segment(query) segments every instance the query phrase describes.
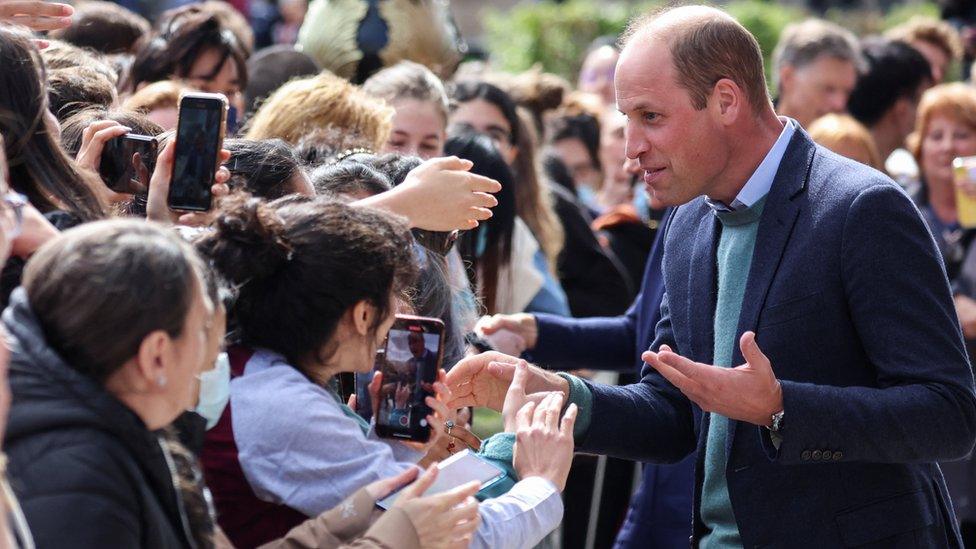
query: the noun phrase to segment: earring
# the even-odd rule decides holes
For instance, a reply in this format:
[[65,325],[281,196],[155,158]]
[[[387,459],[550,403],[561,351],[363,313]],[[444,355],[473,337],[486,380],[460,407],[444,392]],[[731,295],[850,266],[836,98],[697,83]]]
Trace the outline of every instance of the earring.
[[167,383],[167,379],[165,375],[160,374],[157,378],[157,384],[160,388],[164,388],[165,387]]

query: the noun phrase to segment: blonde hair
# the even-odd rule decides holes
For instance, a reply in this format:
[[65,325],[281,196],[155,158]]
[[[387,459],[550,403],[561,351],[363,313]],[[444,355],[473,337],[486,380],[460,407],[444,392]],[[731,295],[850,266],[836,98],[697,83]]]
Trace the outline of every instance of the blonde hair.
[[165,80],[149,84],[138,90],[123,102],[123,108],[134,112],[147,113],[157,109],[178,108],[180,95],[190,88],[177,81]]
[[394,110],[381,100],[363,92],[360,88],[324,70],[320,75],[290,81],[273,93],[263,104],[248,124],[245,136],[250,139],[280,138],[293,145],[299,142],[303,136],[317,129],[332,126],[345,130],[358,132],[372,143],[374,150],[379,150],[389,137]]
[[364,82],[361,89],[367,93],[390,103],[402,99],[411,99],[419,101],[432,103],[441,115],[446,126],[449,110],[449,101],[443,82],[427,67],[411,61],[401,61],[395,65],[382,69]]
[[518,108],[519,125],[518,132],[518,153],[513,163],[514,170],[517,180],[515,187],[517,215],[526,223],[537,240],[550,265],[551,270],[556,273],[557,259],[563,248],[565,241],[565,232],[555,212],[552,195],[541,179],[536,159],[537,139],[531,115],[525,108]]
[[867,161],[865,164],[879,170],[883,170],[883,162],[875,142],[867,128],[851,116],[844,114],[831,113],[820,117],[811,124],[808,130],[811,138],[819,144],[834,152],[861,162],[861,156],[856,157],[848,153],[854,151],[859,151]]
[[976,89],[965,83],[956,82],[938,85],[926,91],[923,95],[918,106],[915,130],[908,138],[907,142],[909,151],[913,154],[917,162],[921,163],[921,149],[924,136],[932,119],[938,115],[954,119],[968,126],[976,132]]
[[885,33],[885,37],[895,40],[900,40],[910,44],[914,42],[925,42],[933,45],[942,50],[952,61],[963,57],[963,44],[958,32],[946,22],[925,16],[914,16],[906,22],[891,29]]

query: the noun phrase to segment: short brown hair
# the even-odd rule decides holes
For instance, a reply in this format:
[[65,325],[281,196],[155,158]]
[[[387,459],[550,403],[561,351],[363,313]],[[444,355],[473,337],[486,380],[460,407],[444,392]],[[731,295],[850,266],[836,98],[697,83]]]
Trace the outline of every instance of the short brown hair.
[[889,30],[884,36],[893,40],[899,40],[911,44],[915,42],[925,42],[933,45],[940,49],[952,60],[962,59],[963,51],[963,45],[958,32],[946,22],[925,16],[914,16],[908,21]]
[[82,48],[61,40],[49,39],[49,46],[39,52],[46,70],[51,70],[82,66],[97,71],[111,81],[116,86],[120,77],[113,67],[106,61],[102,55],[96,52]]
[[921,163],[922,147],[924,136],[932,119],[938,115],[953,119],[964,124],[976,132],[976,89],[965,83],[957,82],[956,83],[942,84],[931,88],[923,94],[918,106],[915,130],[909,137],[907,141],[909,151],[913,154],[917,162]]
[[83,48],[89,48],[105,54],[126,53],[134,52],[142,39],[150,33],[150,24],[145,18],[113,2],[88,0],[76,4],[71,27],[51,31],[50,36],[70,43]]
[[64,359],[71,368],[101,383],[137,354],[144,337],[160,329],[176,340],[183,335],[185,323],[196,293],[203,290],[205,265],[193,249],[172,231],[152,223],[134,220],[111,220],[84,224],[67,231],[41,248],[24,269],[23,284],[29,304],[51,345]]
[[51,70],[48,74],[48,90],[49,107],[53,114],[62,122],[73,114],[87,107],[95,106],[110,107],[117,98],[114,84],[102,74],[88,67],[78,66],[61,69]]
[[687,6],[660,10],[637,18],[630,23],[622,38],[622,46],[629,44],[636,35],[664,16],[680,11],[695,10],[702,15],[692,15],[671,26],[673,31],[659,35],[668,45],[679,84],[689,92],[694,106],[700,110],[706,107],[708,98],[717,82],[722,79],[732,80],[743,90],[754,109],[759,110],[767,108],[770,102],[766,86],[761,49],[755,37],[737,21],[722,10],[700,6]]

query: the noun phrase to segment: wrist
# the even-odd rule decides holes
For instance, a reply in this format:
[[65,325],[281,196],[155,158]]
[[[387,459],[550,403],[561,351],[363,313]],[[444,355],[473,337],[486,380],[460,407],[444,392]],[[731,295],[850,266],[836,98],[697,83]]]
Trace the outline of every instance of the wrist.
[[777,380],[771,401],[766,413],[760,424],[768,428],[773,426],[774,421],[773,417],[778,414],[781,414],[784,410],[782,387],[779,381]]

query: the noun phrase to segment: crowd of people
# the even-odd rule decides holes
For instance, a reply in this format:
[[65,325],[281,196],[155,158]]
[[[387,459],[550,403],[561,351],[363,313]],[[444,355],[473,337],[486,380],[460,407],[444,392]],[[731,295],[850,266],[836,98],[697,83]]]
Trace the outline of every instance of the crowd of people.
[[[639,16],[622,35],[597,39],[585,54],[577,83],[537,69],[511,75],[466,54],[445,2],[286,2],[0,1],[0,295],[5,345],[0,346],[0,547],[281,547],[484,548],[583,547],[595,460],[574,450],[643,462],[641,485],[630,500],[633,468],[605,479],[614,495],[598,510],[613,531],[588,537],[615,547],[768,546],[976,547],[976,404],[970,360],[976,336],[976,86],[952,79],[967,56],[959,30],[945,21],[918,17],[882,35],[859,38],[836,24],[813,18],[788,25],[775,50],[769,88],[756,38],[720,9],[687,6]],[[201,92],[227,101],[216,167],[196,191],[214,199],[209,210],[171,208],[184,99]],[[397,381],[376,372],[393,324],[405,316],[438,319],[445,329],[436,352],[424,346],[429,334],[411,333]],[[471,482],[432,493],[442,462],[464,449],[501,471],[496,483]],[[437,370],[422,399],[427,440],[400,441],[377,433],[377,405],[389,399],[389,422],[413,423],[419,370]],[[122,189],[105,173],[124,137],[136,135],[153,144]],[[501,412],[502,430],[481,441],[472,431],[477,406]],[[596,370],[619,372],[631,385],[607,386],[590,380]],[[348,395],[345,379],[366,380]]]

